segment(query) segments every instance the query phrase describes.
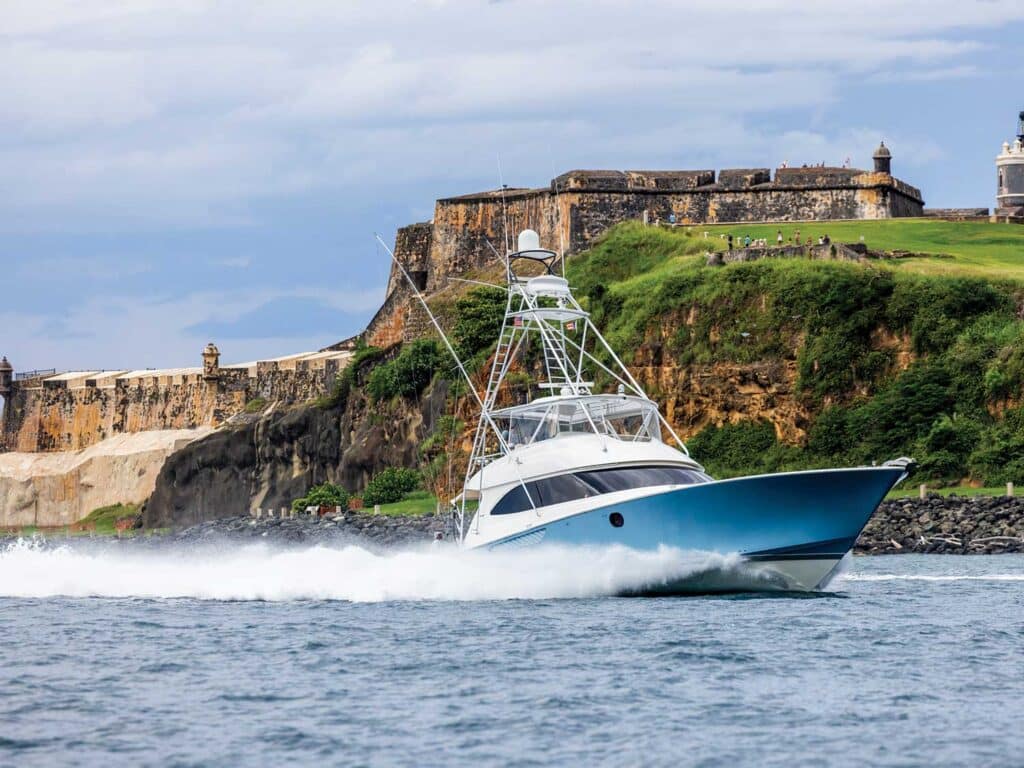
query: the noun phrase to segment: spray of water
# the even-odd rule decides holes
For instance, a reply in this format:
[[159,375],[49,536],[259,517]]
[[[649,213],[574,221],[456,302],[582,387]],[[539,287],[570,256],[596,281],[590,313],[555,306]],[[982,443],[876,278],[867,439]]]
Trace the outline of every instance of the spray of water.
[[781,586],[769,576],[743,564],[739,558],[664,548],[655,552],[638,552],[617,547],[594,549],[565,549],[546,547],[520,551],[484,553],[447,548],[410,550],[379,554],[356,546],[279,549],[264,545],[187,550],[175,549],[139,550],[46,545],[23,539],[0,549],[0,597],[92,597],[187,598],[221,600],[342,600],[360,602],[395,600],[482,600],[572,598],[635,594],[659,594],[774,589]]

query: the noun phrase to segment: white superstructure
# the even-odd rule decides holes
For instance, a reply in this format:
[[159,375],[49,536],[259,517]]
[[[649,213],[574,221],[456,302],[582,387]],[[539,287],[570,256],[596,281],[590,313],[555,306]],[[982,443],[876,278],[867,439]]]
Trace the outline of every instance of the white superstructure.
[[[554,252],[540,247],[538,234],[528,229],[519,235],[518,250],[507,258],[508,297],[504,321],[495,353],[462,493],[453,501],[457,538],[469,547],[482,546],[583,511],[595,504],[595,495],[604,504],[659,492],[672,487],[710,480],[688,455],[684,445],[590,320],[590,316],[575,299],[566,279],[554,270],[560,261]],[[502,385],[516,360],[530,357],[543,362],[544,380],[535,385],[546,394],[522,404],[496,408]],[[601,379],[612,392],[598,394],[594,379]],[[675,448],[662,442],[663,432],[675,442]],[[629,481],[620,480],[621,473],[629,471]],[[532,514],[511,514],[532,509]]]

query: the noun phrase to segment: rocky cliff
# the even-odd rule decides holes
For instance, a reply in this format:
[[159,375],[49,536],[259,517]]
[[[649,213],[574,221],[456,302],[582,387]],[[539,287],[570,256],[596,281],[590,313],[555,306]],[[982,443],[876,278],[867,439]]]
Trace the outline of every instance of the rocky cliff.
[[174,454],[164,465],[142,516],[146,527],[182,526],[212,519],[249,514],[254,509],[290,507],[292,500],[305,494],[311,486],[329,481],[355,491],[363,488],[372,475],[389,466],[417,466],[420,444],[432,433],[447,404],[448,383],[440,379],[418,397],[373,405],[358,389],[334,403],[293,406],[231,424]]
[[166,430],[115,436],[81,451],[49,453],[0,453],[0,527],[54,527],[75,523],[96,509],[119,503],[141,503],[153,492],[160,470],[168,456],[210,433],[210,427],[188,430]]

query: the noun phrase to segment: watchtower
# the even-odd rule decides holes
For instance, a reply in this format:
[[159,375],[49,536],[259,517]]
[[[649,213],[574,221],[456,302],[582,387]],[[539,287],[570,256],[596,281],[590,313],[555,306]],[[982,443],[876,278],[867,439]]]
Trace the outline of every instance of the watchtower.
[[218,349],[214,343],[210,342],[205,347],[202,354],[203,362],[203,372],[204,378],[211,379],[217,378],[219,374],[219,364],[220,354]]
[[1024,207],[1024,111],[1020,111],[1018,118],[1017,135],[1013,143],[1003,142],[1002,151],[997,157],[997,213],[1019,214]]
[[874,170],[875,173],[882,173],[891,175],[891,153],[882,140],[879,146],[873,154]]
[[13,378],[14,371],[12,366],[5,356],[0,359],[0,397],[7,398],[12,390]]

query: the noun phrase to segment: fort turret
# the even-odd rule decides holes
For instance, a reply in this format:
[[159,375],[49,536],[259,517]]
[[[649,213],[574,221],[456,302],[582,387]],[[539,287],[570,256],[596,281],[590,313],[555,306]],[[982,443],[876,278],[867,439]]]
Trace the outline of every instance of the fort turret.
[[14,372],[13,367],[5,356],[0,359],[0,397],[8,397],[12,389]]
[[203,376],[207,379],[214,379],[218,378],[220,369],[219,363],[220,357],[220,352],[214,343],[210,342],[205,347],[202,354],[203,362]]
[[1024,111],[1020,111],[1018,118],[1017,135],[1013,143],[1003,142],[1001,153],[996,157],[997,173],[997,198],[996,215],[1019,216],[1024,215]]
[[891,175],[891,153],[882,140],[879,146],[873,154],[874,172]]

